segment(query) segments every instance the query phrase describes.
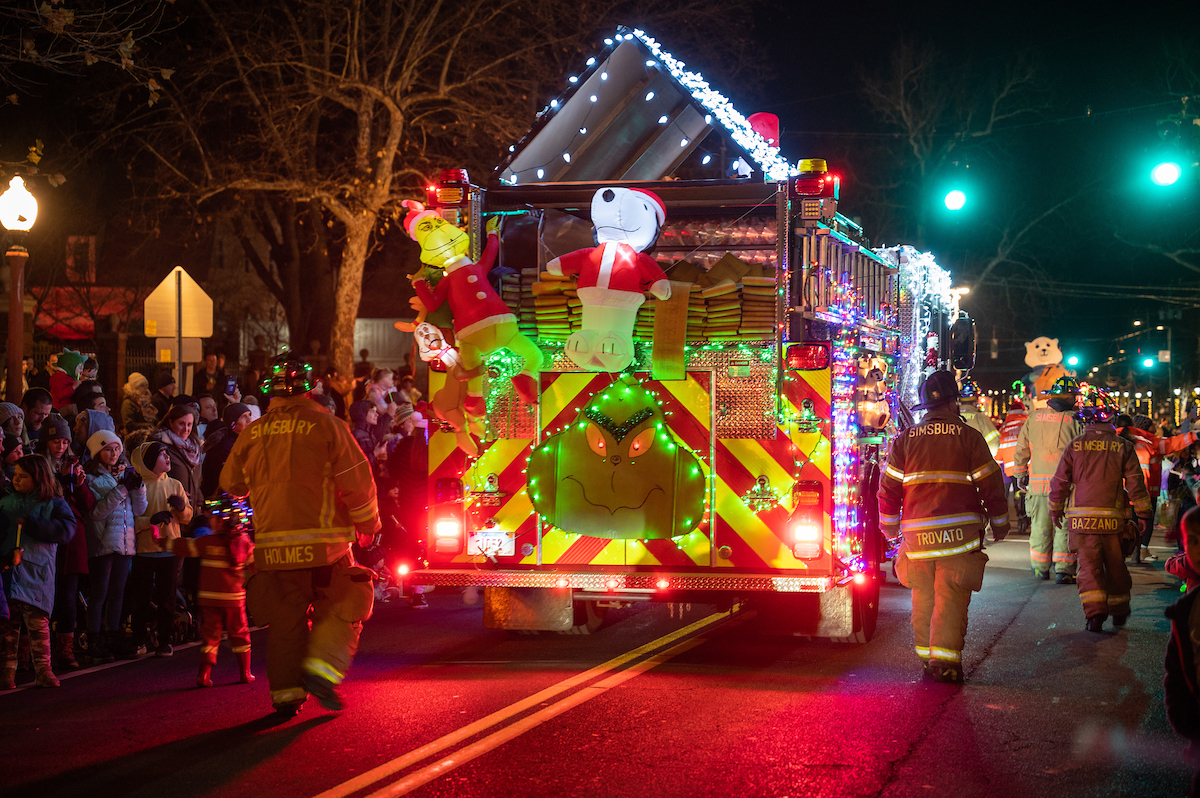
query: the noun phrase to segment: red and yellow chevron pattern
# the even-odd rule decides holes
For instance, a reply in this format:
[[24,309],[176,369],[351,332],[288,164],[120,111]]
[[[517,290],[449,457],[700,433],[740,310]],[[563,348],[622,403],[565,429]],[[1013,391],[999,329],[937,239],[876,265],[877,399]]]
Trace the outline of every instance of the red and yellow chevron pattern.
[[[713,433],[712,371],[692,370],[685,380],[657,382],[647,386],[659,396],[674,436],[694,452],[709,481],[708,514],[698,529],[685,537],[668,540],[614,540],[586,537],[544,525],[539,534],[538,520],[526,491],[525,468],[534,440],[505,438],[488,444],[476,461],[469,463],[449,432],[434,432],[430,442],[430,486],[443,477],[462,478],[470,500],[469,525],[477,530],[491,518],[494,527],[515,535],[515,554],[498,558],[498,567],[623,568],[634,570],[712,568],[756,572],[805,570],[806,575],[831,571],[829,495],[830,472],[829,371],[789,372],[781,402],[785,419],[772,439],[716,438]],[[543,372],[539,420],[543,437],[555,433],[571,422],[595,393],[616,379],[615,375],[578,372]],[[819,560],[802,561],[794,557],[787,522],[792,509],[791,488],[796,479],[821,481],[826,502],[823,510],[824,552]],[[779,505],[756,513],[741,499],[763,475],[783,498]],[[432,567],[468,566],[483,559],[463,553],[452,556],[429,553]],[[807,399],[818,422],[805,433],[797,423]],[[479,496],[494,473],[498,493],[484,501]],[[431,395],[440,388],[446,376],[431,372]],[[762,385],[763,390],[774,391],[774,385]]]

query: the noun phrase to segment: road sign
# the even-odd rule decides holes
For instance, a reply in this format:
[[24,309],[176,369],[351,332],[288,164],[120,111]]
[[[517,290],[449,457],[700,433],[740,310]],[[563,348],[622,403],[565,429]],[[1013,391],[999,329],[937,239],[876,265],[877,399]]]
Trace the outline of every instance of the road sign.
[[146,337],[174,338],[175,344],[171,351],[175,364],[176,380],[183,389],[187,391],[186,378],[183,365],[185,361],[185,340],[190,339],[210,338],[213,333],[213,302],[207,293],[178,265],[151,293],[144,302],[145,333]]
[[1159,350],[1158,355],[1158,361],[1161,363],[1171,363],[1171,354],[1170,350]]
[[[176,267],[151,293],[144,302],[145,332],[146,337],[161,337],[208,338],[213,335],[213,301],[194,279],[180,267]],[[177,319],[181,319],[182,330],[177,330]]]
[[[177,360],[175,353],[177,342],[175,338],[157,338],[155,342],[155,351],[157,355],[157,361],[161,363],[171,363]],[[183,362],[195,363],[203,360],[203,349],[201,339],[195,338],[183,338],[182,356]]]

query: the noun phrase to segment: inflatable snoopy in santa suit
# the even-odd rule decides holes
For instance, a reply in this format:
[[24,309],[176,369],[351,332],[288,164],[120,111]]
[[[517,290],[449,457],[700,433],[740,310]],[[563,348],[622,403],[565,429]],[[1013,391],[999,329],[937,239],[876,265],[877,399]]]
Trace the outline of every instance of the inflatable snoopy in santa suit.
[[653,192],[638,189],[610,187],[598,189],[592,200],[591,217],[598,246],[572,252],[550,261],[546,270],[555,275],[578,275],[577,289],[582,308],[582,326],[566,341],[565,354],[578,366],[589,371],[620,372],[631,364],[634,354],[632,334],[638,308],[644,303],[646,286],[655,297],[666,300],[670,297],[670,284],[655,260],[644,253],[655,241],[665,220],[665,205]]

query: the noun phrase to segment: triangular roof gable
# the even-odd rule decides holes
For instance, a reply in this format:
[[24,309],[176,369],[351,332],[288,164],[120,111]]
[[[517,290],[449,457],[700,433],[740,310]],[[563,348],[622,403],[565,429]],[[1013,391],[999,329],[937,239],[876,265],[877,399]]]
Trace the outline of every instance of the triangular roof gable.
[[605,39],[606,55],[589,58],[582,74],[570,76],[566,92],[541,111],[532,129],[514,146],[494,174],[503,184],[516,185],[551,182],[586,182],[631,180],[658,180],[670,175],[714,128],[720,129],[734,146],[769,179],[783,179],[796,171],[752,127],[730,101],[639,29],[620,28],[613,38]]

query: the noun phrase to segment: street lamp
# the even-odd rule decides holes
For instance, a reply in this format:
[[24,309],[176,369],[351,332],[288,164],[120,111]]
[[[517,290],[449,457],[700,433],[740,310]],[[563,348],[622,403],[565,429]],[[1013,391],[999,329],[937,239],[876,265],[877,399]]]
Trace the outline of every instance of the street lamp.
[[7,345],[7,377],[5,391],[6,401],[18,404],[22,396],[21,383],[23,368],[24,342],[24,270],[29,254],[23,244],[24,238],[35,222],[38,211],[37,201],[26,188],[22,178],[18,174],[10,180],[9,188],[0,195],[0,223],[10,234],[10,245],[6,253],[6,260],[10,270],[9,289],[9,311]]

